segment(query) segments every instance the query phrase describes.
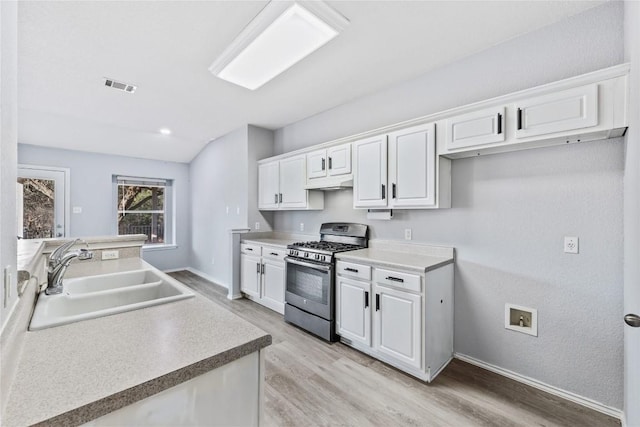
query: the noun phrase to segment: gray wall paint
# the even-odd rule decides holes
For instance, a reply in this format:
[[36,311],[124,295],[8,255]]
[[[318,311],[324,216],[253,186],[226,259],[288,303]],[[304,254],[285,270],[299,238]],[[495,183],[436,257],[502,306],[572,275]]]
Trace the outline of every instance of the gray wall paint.
[[[626,135],[626,155],[624,185],[624,254],[625,258],[624,269],[624,313],[633,313],[640,314],[640,260],[640,2],[625,2],[625,60],[631,61],[629,128]],[[640,367],[638,363],[640,356],[640,328],[625,327],[624,365],[625,381],[625,414],[628,426],[640,425]]]
[[266,217],[257,210],[257,160],[271,155],[273,150],[273,132],[253,126],[247,125],[209,143],[196,157],[190,165],[192,204],[192,248],[191,267],[208,276],[216,283],[228,287],[231,279],[230,238],[230,230],[236,228],[253,228],[256,221],[261,222],[261,230],[270,230],[271,217],[265,212]]
[[266,211],[262,212],[258,210],[258,160],[269,157],[273,154],[274,144],[274,131],[249,125],[248,128],[248,189],[247,193],[248,199],[248,220],[247,227],[255,230],[256,221],[260,223],[260,231],[269,231],[272,229],[271,225],[273,222],[273,213]]
[[[17,228],[16,219],[16,171],[17,149],[17,2],[0,2],[0,149],[0,330],[4,324],[17,300],[17,294],[15,290],[16,278],[17,246],[16,232]],[[2,303],[4,300],[3,271],[8,266],[12,278],[10,286],[12,290],[5,309]]]
[[[457,248],[455,291],[455,351],[618,408],[622,407],[623,368],[621,315],[622,309],[622,206],[623,140],[615,140],[541,149],[453,161],[452,210],[396,211],[393,221],[367,221],[364,212],[352,210],[352,190],[326,193],[324,212],[276,212],[273,227],[279,231],[295,231],[303,221],[307,230],[317,230],[323,221],[356,221],[370,224],[373,238],[402,239],[404,228],[412,228],[414,241]],[[280,153],[495,96],[621,63],[623,59],[623,4],[612,2],[535,32],[520,37],[396,87],[357,100],[276,131],[276,153]],[[539,334],[537,338],[504,329],[504,304],[508,302],[539,309]],[[580,255],[562,253],[563,236],[580,236]]]
[[70,235],[73,237],[111,235],[115,234],[115,207],[113,203],[113,175],[172,179],[175,204],[176,234],[176,249],[145,250],[142,257],[156,267],[163,270],[188,267],[191,242],[190,210],[189,165],[184,163],[168,162],[102,154],[48,148],[24,144],[18,144],[18,163],[23,164],[70,168],[71,206],[82,207],[82,214],[71,214]]

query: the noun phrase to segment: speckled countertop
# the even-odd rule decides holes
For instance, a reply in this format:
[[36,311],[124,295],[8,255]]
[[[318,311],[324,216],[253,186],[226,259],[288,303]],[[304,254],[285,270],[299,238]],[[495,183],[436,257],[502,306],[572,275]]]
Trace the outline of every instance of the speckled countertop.
[[284,248],[288,245],[302,241],[310,241],[319,239],[318,235],[308,234],[293,234],[278,232],[265,233],[248,233],[241,238],[242,243],[251,243],[261,245],[267,245],[276,246]]
[[355,262],[359,262],[383,268],[393,268],[414,271],[424,273],[454,262],[454,252],[453,248],[434,247],[419,245],[407,244],[402,244],[394,242],[377,241],[370,241],[370,247],[365,249],[344,252],[336,254],[336,258],[340,261]]
[[[271,336],[223,308],[196,294],[193,298],[124,313],[33,332],[26,333],[18,367],[7,401],[3,421],[6,426],[38,424],[73,425],[81,424],[195,377],[267,346],[271,343]],[[148,268],[148,264],[138,258],[129,258],[103,264],[101,273]]]

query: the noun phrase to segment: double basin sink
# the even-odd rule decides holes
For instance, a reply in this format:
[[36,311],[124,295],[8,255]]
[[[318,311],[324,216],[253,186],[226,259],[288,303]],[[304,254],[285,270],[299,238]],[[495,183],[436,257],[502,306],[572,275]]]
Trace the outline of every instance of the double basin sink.
[[85,320],[116,314],[193,297],[194,295],[188,288],[165,274],[148,269],[130,271],[68,279],[63,282],[64,289],[63,293],[55,295],[47,295],[42,291],[39,295],[29,328],[33,331]]

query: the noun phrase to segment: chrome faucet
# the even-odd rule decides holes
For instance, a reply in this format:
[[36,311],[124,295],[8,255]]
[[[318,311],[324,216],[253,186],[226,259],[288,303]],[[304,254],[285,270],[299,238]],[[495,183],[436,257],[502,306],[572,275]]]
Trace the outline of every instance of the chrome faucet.
[[74,251],[70,251],[71,247],[82,240],[77,238],[76,240],[63,244],[50,254],[48,264],[48,280],[47,287],[45,291],[46,295],[60,294],[63,290],[63,285],[62,280],[66,270],[74,258],[81,260],[93,259],[93,252],[86,249],[81,249]]

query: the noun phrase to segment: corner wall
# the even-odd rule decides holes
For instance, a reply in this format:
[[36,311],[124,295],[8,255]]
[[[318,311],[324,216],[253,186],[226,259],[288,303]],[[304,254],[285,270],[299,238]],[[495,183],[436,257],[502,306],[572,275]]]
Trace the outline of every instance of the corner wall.
[[246,125],[209,143],[190,164],[192,204],[192,252],[190,266],[206,277],[218,284],[228,287],[231,281],[230,230],[238,228],[253,228],[255,222],[261,222],[261,230],[270,230],[270,216],[265,216],[257,210],[257,160],[271,155],[273,148],[273,132],[262,128]]
[[[275,212],[274,229],[295,232],[302,221],[311,233],[324,221],[350,221],[370,224],[372,238],[403,239],[404,229],[412,228],[414,241],[457,248],[455,278],[455,351],[615,408],[623,406],[623,341],[620,315],[622,311],[623,231],[622,225],[624,149],[622,139],[453,160],[452,209],[441,210],[394,211],[395,218],[390,221],[368,221],[364,211],[352,209],[352,190],[326,192],[324,212]],[[519,37],[395,87],[353,101],[276,131],[276,150],[278,154],[458,106],[611,66],[623,62],[623,3],[611,2],[534,32]],[[539,337],[533,337],[504,329],[504,305],[508,302],[539,309]],[[562,253],[563,235],[580,237],[580,255]]]

